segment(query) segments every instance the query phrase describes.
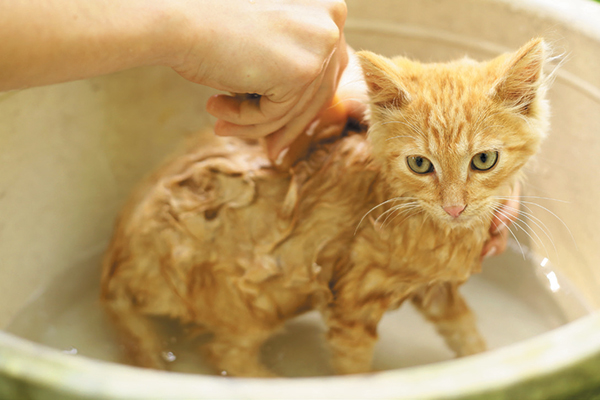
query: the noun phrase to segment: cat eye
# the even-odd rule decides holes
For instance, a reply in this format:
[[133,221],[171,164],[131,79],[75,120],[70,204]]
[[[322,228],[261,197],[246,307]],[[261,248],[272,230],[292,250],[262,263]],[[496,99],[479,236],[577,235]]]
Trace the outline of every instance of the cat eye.
[[408,156],[407,159],[407,163],[411,170],[418,174],[425,174],[433,172],[434,168],[430,160],[426,158],[419,156]]
[[489,170],[494,167],[498,159],[498,151],[488,151],[486,152],[479,153],[473,157],[471,164],[472,169],[479,171],[485,171]]

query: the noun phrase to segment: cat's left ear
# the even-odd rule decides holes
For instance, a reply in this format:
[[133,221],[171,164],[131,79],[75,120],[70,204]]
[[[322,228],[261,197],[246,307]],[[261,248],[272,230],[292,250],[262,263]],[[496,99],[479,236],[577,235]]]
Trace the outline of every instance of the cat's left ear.
[[548,52],[547,47],[543,39],[539,38],[530,41],[515,53],[507,58],[502,67],[501,71],[501,75],[494,84],[491,93],[492,97],[501,101],[507,106],[521,114],[526,115],[530,114],[532,108],[537,98],[541,95],[540,89],[544,79],[543,68],[546,61]]
[[369,92],[369,96],[373,104],[379,107],[386,108],[399,108],[410,101],[410,96],[401,86],[399,74],[399,68],[393,61],[386,57],[367,51],[360,51],[356,53],[359,60]]

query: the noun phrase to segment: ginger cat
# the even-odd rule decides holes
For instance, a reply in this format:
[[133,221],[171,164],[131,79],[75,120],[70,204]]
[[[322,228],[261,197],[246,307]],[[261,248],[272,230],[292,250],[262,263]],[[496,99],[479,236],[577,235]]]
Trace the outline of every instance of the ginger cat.
[[368,133],[351,134],[315,145],[307,157],[286,172],[277,171],[268,161],[260,146],[231,138],[220,148],[199,148],[160,168],[135,194],[121,215],[103,265],[101,300],[118,329],[130,362],[140,366],[165,369],[160,341],[148,317],[159,316],[175,319],[185,326],[202,327],[215,335],[201,350],[216,368],[236,376],[273,376],[258,358],[261,345],[290,318],[312,309],[320,310],[328,327],[327,337],[334,369],[341,374],[369,372],[380,317],[409,299],[431,321],[458,357],[486,350],[476,326],[474,317],[457,289],[480,268],[480,254],[495,210],[501,206],[498,196],[509,195],[528,159],[535,153],[548,128],[548,105],[545,99],[546,82],[543,69],[547,59],[546,44],[537,38],[515,52],[482,63],[466,59],[440,64],[423,64],[404,58],[389,59],[369,52],[358,52],[371,98],[371,125]]

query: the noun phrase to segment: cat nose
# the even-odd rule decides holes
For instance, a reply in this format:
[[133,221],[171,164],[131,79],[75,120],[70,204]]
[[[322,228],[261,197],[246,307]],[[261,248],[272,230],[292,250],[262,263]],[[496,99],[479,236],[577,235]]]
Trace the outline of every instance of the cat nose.
[[466,207],[466,205],[456,205],[452,206],[449,206],[443,207],[444,211],[454,218],[458,218],[462,212],[463,212]]

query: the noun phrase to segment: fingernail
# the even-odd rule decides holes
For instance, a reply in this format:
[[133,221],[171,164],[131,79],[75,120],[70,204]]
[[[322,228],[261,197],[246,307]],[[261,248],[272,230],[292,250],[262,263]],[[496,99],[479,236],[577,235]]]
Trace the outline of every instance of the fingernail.
[[315,132],[316,127],[319,125],[320,121],[320,119],[315,119],[307,128],[305,132],[306,135],[309,136],[313,136]]
[[497,250],[497,248],[496,247],[492,247],[484,254],[483,258],[486,259],[496,254]]
[[279,153],[279,154],[276,159],[275,162],[276,165],[281,165],[285,156],[288,152],[289,151],[289,147],[284,149]]
[[492,233],[493,235],[497,235],[507,228],[506,224],[501,222],[500,224],[495,225],[495,227]]

